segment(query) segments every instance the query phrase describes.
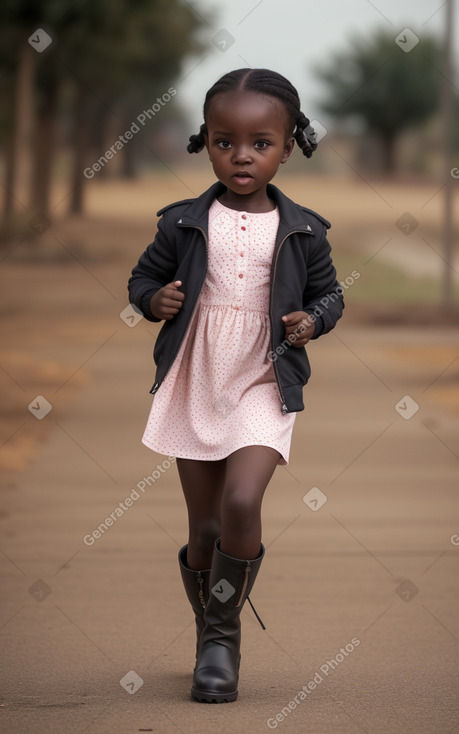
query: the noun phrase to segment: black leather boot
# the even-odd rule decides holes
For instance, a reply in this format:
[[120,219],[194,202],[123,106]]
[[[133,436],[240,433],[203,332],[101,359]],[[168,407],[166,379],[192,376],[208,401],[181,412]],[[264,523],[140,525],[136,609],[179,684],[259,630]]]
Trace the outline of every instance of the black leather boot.
[[180,549],[178,556],[181,575],[187,596],[190,603],[195,614],[197,639],[196,654],[198,650],[200,638],[205,625],[204,617],[204,613],[209,596],[209,587],[210,569],[206,570],[198,571],[188,568],[187,561],[187,544]]
[[216,541],[209,583],[210,593],[204,615],[205,626],[201,636],[191,692],[192,697],[200,702],[216,703],[231,702],[237,700],[240,657],[241,626],[240,615],[243,605],[253,586],[265,552],[262,544],[259,556],[253,560],[243,560],[234,558],[225,554],[220,551],[220,540]]

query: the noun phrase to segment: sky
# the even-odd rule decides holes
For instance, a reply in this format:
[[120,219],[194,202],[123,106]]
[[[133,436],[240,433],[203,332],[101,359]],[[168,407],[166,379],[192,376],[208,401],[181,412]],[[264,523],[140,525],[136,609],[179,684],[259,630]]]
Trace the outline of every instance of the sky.
[[[415,33],[421,43],[426,31],[442,37],[445,30],[445,0],[349,0],[219,0],[183,0],[205,21],[202,36],[206,49],[201,55],[188,59],[184,65],[177,86],[177,100],[186,108],[194,133],[202,122],[202,107],[206,91],[221,76],[229,70],[245,67],[263,67],[275,70],[287,77],[298,89],[304,113],[311,119],[321,119],[319,101],[323,94],[320,83],[315,75],[315,66],[323,65],[334,52],[350,48],[353,36],[371,36],[381,28],[393,33],[394,39],[406,28]],[[454,0],[453,42],[455,47],[455,63],[457,68],[459,43],[459,10]]]

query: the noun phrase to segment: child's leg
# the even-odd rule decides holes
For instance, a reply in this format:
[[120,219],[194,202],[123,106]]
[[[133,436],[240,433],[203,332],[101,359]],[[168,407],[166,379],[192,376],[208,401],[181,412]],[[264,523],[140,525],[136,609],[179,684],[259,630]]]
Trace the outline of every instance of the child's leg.
[[215,541],[221,534],[220,507],[225,471],[226,458],[220,461],[203,461],[177,458],[177,464],[179,475],[187,506],[189,523],[189,537],[187,554],[188,568],[198,570],[209,569],[211,565]]
[[241,627],[240,616],[243,605],[255,582],[264,554],[264,548],[261,543],[261,507],[263,495],[280,457],[278,452],[268,447],[260,446],[250,446],[239,449],[226,458],[224,481],[221,499],[221,539],[215,548],[209,580],[209,589],[221,588],[221,582],[224,578],[236,592],[227,599],[219,598],[216,592],[209,595],[204,614],[205,624],[200,636],[196,665],[193,677],[192,696],[200,702],[228,702],[236,700],[240,657]]
[[261,536],[261,506],[264,493],[278,463],[280,456],[279,452],[269,447],[263,446],[248,446],[238,450],[226,458],[226,469],[221,504],[221,551],[235,558],[251,560],[258,557],[260,552]]

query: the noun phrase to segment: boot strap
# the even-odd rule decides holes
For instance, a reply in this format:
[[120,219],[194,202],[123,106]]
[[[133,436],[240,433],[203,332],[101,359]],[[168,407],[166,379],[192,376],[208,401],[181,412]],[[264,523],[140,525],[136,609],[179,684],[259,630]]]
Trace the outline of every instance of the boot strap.
[[251,601],[249,596],[247,596],[247,600],[249,603],[255,615],[263,630],[266,630],[266,628],[260,617],[257,613],[254,606]]

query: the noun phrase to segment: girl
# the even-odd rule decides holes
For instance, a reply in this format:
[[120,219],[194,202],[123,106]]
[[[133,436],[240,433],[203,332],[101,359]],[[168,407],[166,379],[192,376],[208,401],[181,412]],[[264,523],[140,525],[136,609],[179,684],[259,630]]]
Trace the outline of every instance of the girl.
[[175,456],[189,517],[189,539],[178,555],[183,584],[196,618],[197,654],[191,696],[202,703],[236,701],[240,655],[240,614],[257,576],[265,552],[261,540],[261,507],[263,495],[277,465],[287,463],[296,412],[304,409],[301,392],[311,373],[304,345],[332,329],[342,314],[343,302],[325,233],[330,224],[319,215],[294,203],[269,182],[293,152],[295,141],[308,159],[317,147],[317,137],[301,109],[297,91],[282,75],[266,69],[242,69],[223,75],[205,95],[204,120],[198,135],[191,136],[188,151],[194,154],[206,148],[218,182],[197,198],[178,202],[161,209],[156,238],[143,253],[129,280],[130,299],[150,321],[165,321],[155,344],[156,379],[151,392],[156,395],[142,441],[155,452]]

